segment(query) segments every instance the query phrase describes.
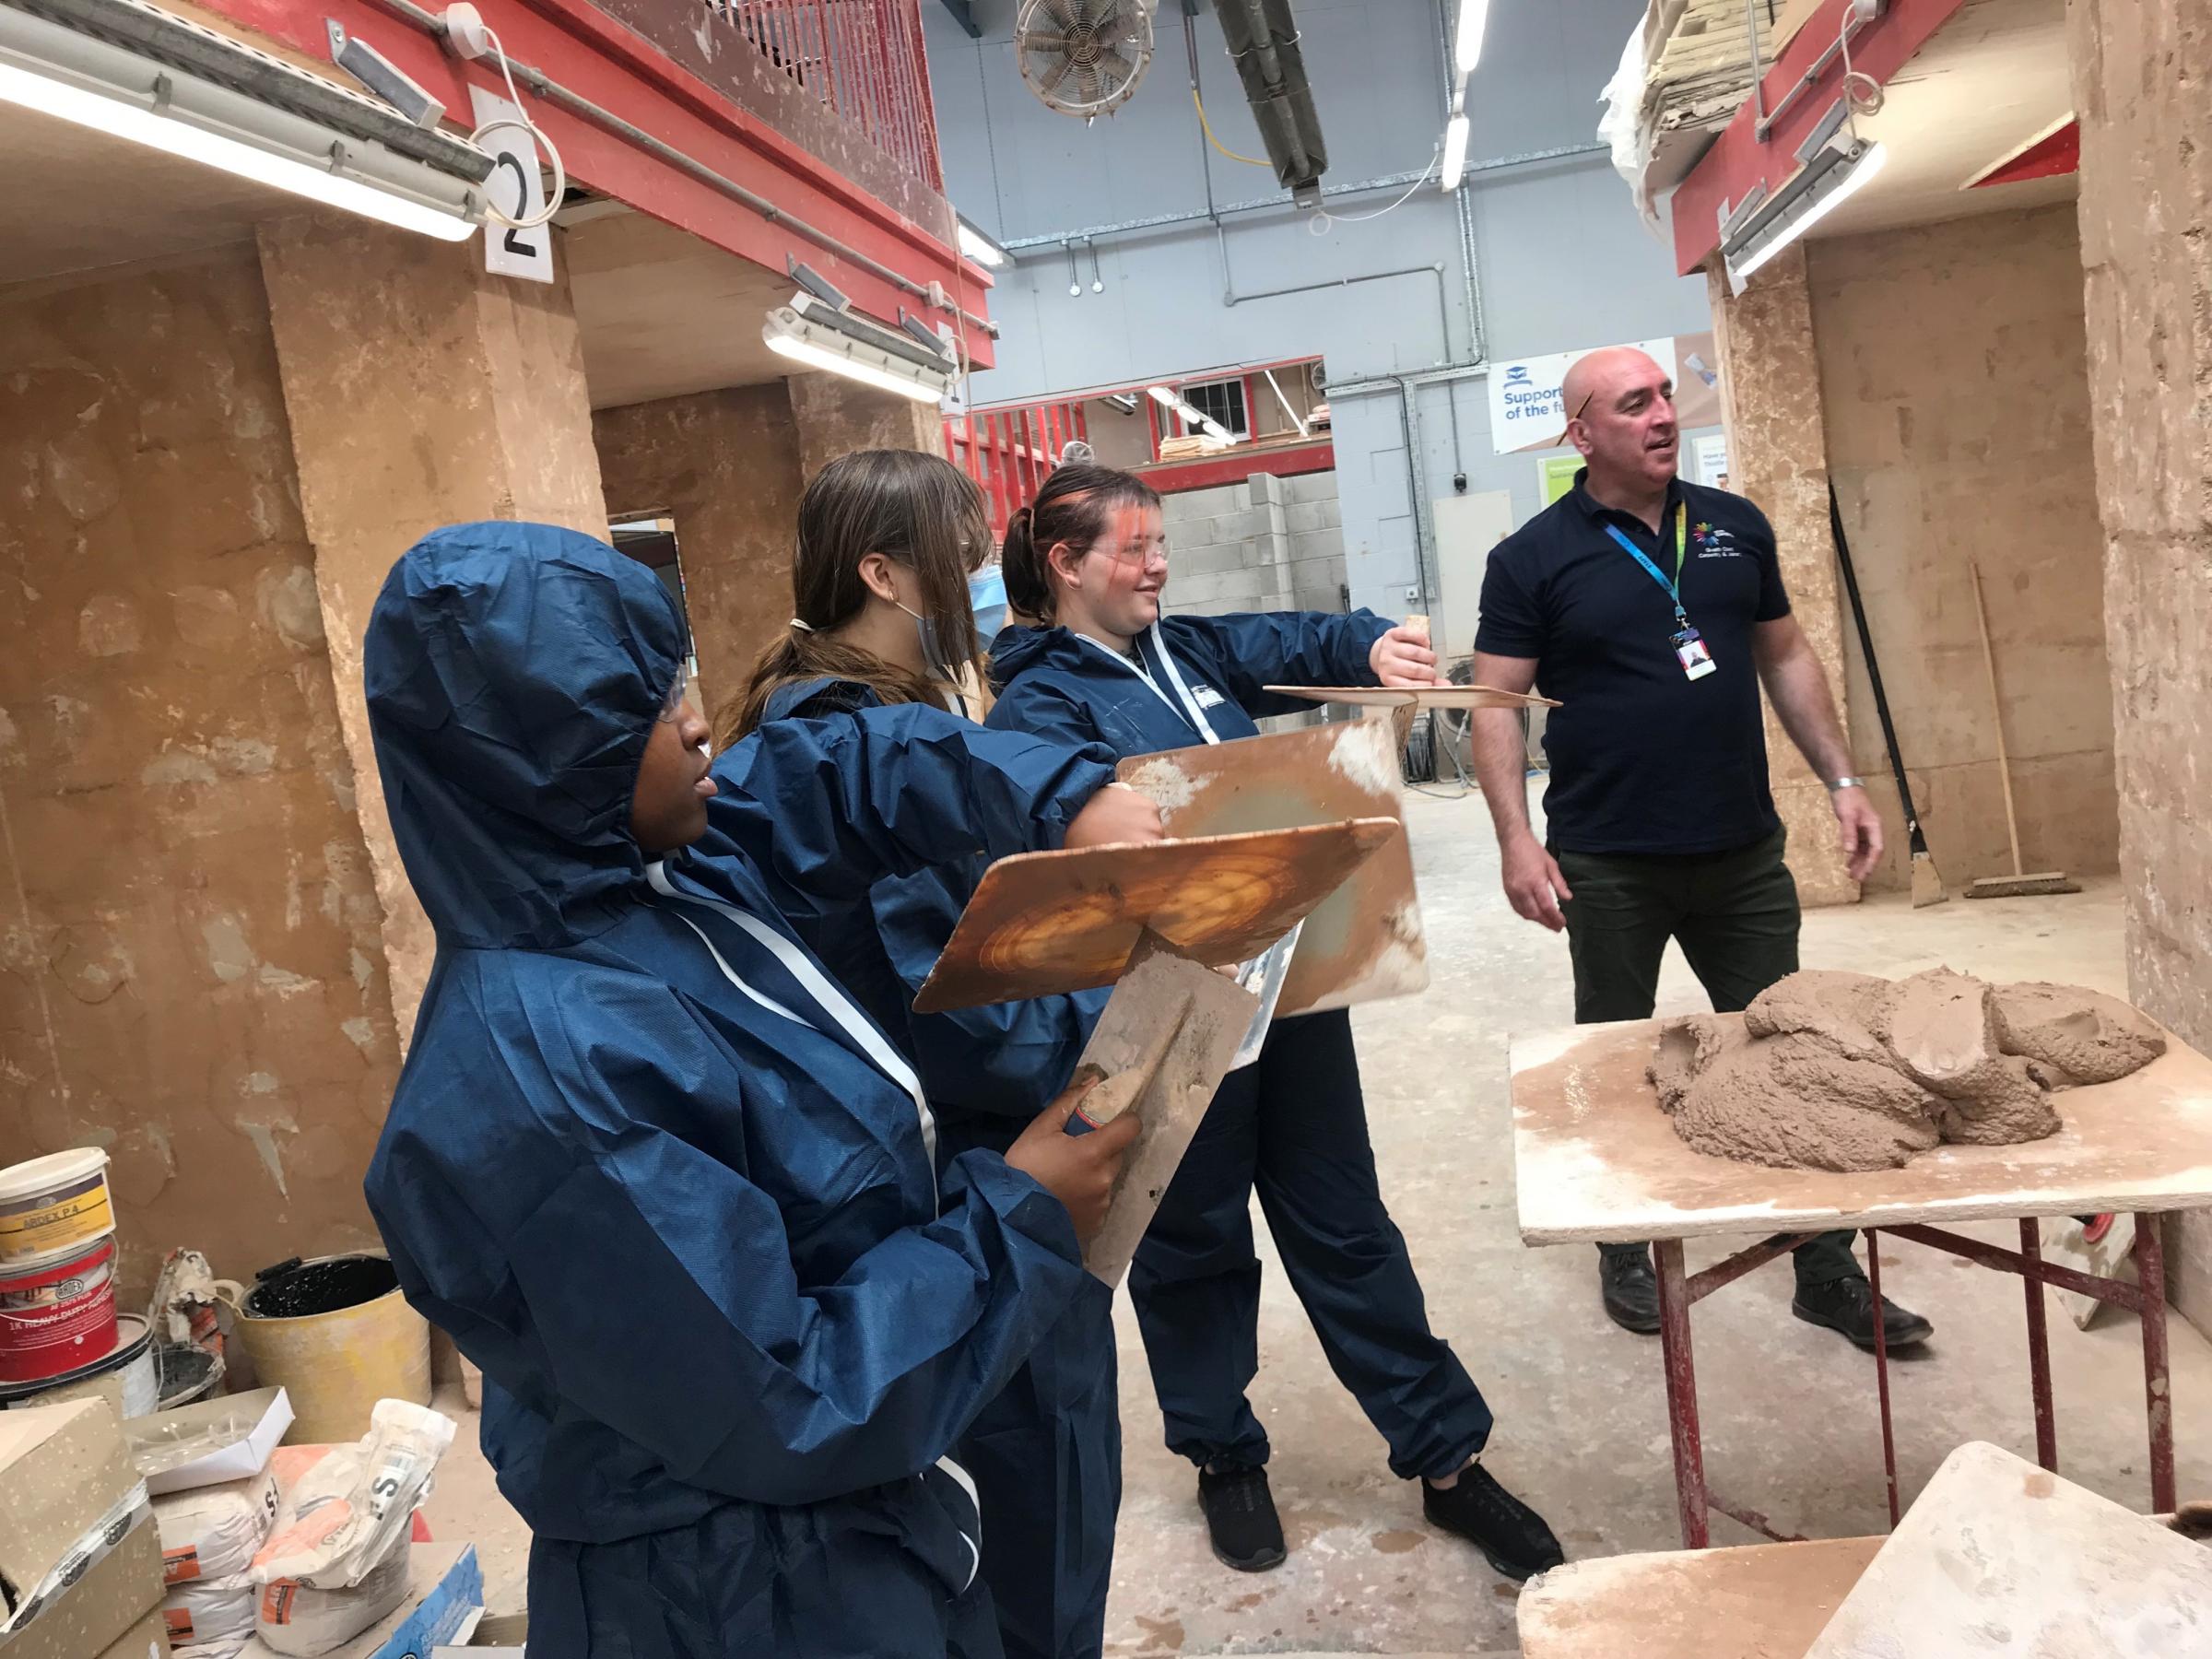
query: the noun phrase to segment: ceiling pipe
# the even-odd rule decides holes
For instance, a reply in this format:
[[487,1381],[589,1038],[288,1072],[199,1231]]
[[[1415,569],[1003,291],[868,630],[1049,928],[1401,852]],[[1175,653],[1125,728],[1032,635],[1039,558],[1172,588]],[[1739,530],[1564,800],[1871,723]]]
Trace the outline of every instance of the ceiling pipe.
[[1328,167],[1326,148],[1289,0],[1215,0],[1216,11],[1278,182],[1306,208],[1319,205],[1319,181]]

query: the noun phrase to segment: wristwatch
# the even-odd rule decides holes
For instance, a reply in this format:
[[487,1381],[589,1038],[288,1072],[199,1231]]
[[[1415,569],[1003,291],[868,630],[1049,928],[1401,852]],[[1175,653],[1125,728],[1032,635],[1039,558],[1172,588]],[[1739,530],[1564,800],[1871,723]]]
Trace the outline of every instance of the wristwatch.
[[1830,781],[1827,781],[1825,786],[1831,793],[1849,788],[1862,788],[1865,787],[1864,779],[1853,776],[1845,776]]

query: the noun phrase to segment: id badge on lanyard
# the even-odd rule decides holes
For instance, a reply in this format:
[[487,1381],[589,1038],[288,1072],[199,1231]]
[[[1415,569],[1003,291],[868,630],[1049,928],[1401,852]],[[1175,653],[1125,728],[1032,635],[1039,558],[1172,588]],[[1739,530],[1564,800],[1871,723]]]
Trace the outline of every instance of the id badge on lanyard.
[[1606,533],[1634,559],[1667,594],[1673,604],[1677,630],[1670,635],[1670,645],[1688,679],[1694,681],[1715,673],[1717,666],[1699,630],[1689,625],[1681,598],[1680,585],[1687,552],[1687,502],[1679,502],[1676,516],[1677,558],[1672,580],[1617,526],[1607,524]]

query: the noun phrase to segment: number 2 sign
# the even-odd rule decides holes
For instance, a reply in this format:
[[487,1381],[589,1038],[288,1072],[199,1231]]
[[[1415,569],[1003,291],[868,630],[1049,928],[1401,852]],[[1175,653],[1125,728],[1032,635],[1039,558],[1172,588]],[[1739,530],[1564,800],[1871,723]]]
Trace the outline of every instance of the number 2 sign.
[[[470,89],[474,115],[479,130],[494,123],[507,123],[484,135],[481,147],[495,159],[494,169],[482,186],[491,206],[510,218],[529,219],[543,210],[544,191],[536,147],[523,124],[523,112],[507,100],[473,85]],[[486,269],[490,272],[549,284],[555,281],[550,225],[518,230],[488,217],[485,228]]]

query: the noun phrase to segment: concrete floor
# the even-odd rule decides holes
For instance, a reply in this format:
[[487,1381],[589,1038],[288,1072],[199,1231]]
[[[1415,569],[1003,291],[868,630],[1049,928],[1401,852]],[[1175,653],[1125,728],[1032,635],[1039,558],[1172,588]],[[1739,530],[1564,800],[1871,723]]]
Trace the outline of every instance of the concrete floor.
[[[1486,810],[1472,798],[1415,798],[1409,811],[1434,979],[1426,995],[1357,1012],[1370,1119],[1385,1191],[1421,1271],[1434,1326],[1452,1341],[1489,1398],[1500,1423],[1487,1462],[1496,1475],[1547,1515],[1572,1557],[1673,1547],[1677,1535],[1657,1341],[1621,1333],[1603,1317],[1590,1250],[1524,1248],[1514,1227],[1505,1077],[1508,1034],[1571,1023],[1565,942],[1513,916],[1502,899]],[[1108,1642],[1117,1657],[1224,1653],[1514,1654],[1513,1595],[1472,1549],[1424,1527],[1417,1491],[1388,1475],[1382,1442],[1329,1373],[1300,1311],[1269,1260],[1254,1404],[1275,1438],[1274,1485],[1293,1553],[1275,1573],[1239,1576],[1208,1554],[1189,1468],[1165,1453],[1134,1321],[1120,1308],[1126,1480]],[[1870,1359],[1788,1314],[1789,1270],[1778,1263],[1699,1307],[1697,1332],[1708,1470],[1716,1483],[1791,1531],[1834,1537],[1879,1531],[1886,1524]],[[1937,1324],[1925,1356],[1892,1371],[1900,1466],[1909,1499],[1959,1441],[1983,1438],[2032,1456],[2019,1282],[1905,1243],[1885,1249],[1886,1288]],[[1949,905],[1918,913],[1893,898],[1808,915],[1803,954],[1807,964],[1898,973],[1942,963],[1998,977],[2047,978],[2124,992],[2118,891],[2107,882],[2076,897]],[[2138,1509],[2147,1504],[2138,1337],[2130,1319],[2083,1335],[2060,1315],[2052,1325],[2062,1467],[2069,1477]],[[438,1535],[479,1539],[497,1601],[516,1603],[524,1543],[465,1431],[430,1506]],[[2212,1494],[2212,1347],[2177,1318],[2172,1332],[2181,1496]],[[1670,951],[1660,1011],[1702,1008],[1697,983]],[[1689,1250],[1693,1270],[1729,1248],[1715,1241]],[[1724,1519],[1715,1543],[1754,1541]],[[1978,1230],[2009,1245],[2016,1229]]]

